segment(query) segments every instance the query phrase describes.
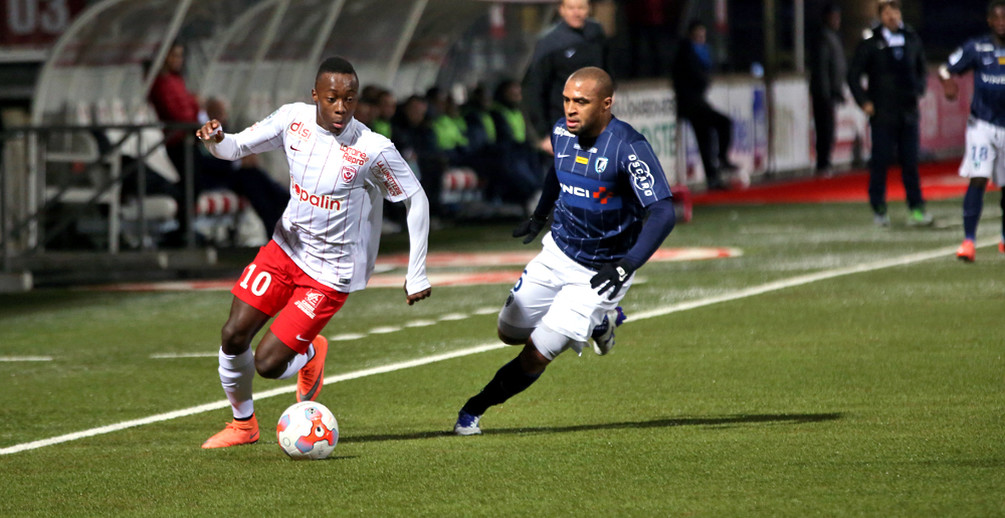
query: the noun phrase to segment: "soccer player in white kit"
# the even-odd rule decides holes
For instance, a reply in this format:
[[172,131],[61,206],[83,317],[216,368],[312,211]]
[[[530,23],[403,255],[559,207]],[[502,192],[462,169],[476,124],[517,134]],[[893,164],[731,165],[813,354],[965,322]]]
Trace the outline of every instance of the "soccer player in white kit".
[[[213,156],[228,160],[282,148],[289,163],[291,199],[268,244],[245,269],[234,287],[230,316],[223,327],[219,360],[219,379],[231,404],[234,421],[204,442],[201,448],[217,448],[257,442],[259,431],[252,398],[252,382],[256,371],[265,378],[284,379],[297,374],[297,401],[315,400],[321,390],[328,344],[320,332],[345,301],[349,292],[363,290],[373,270],[381,226],[382,199],[405,203],[410,244],[409,263],[404,286],[408,305],[431,296],[431,287],[425,272],[429,222],[428,201],[417,179],[392,143],[353,118],[359,87],[358,78],[350,62],[338,57],[327,59],[320,65],[312,92],[314,104],[298,103],[286,104],[265,119],[237,134],[224,134],[218,120],[211,120],[196,132]],[[253,336],[278,312],[253,354],[250,346]]]
[[613,328],[620,323],[618,304],[634,280],[634,272],[650,258],[674,227],[675,217],[669,184],[654,151],[643,135],[611,114],[614,92],[611,77],[601,68],[585,66],[568,77],[563,92],[565,117],[554,123],[550,138],[555,157],[533,216],[514,231],[514,237],[526,236],[524,243],[529,243],[543,228],[550,212],[555,217],[549,232],[542,238],[543,250],[526,267],[499,314],[497,333],[503,343],[524,346],[518,356],[498,370],[486,386],[462,406],[453,430],[458,435],[480,435],[479,419],[488,408],[502,403],[532,385],[558,355],[570,348],[579,352],[592,337],[595,352],[605,356],[614,344]]

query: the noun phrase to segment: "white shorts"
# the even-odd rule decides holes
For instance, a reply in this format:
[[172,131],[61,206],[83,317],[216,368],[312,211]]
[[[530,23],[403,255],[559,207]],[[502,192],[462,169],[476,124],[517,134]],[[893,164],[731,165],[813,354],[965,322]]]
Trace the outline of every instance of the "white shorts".
[[[601,295],[589,283],[596,272],[575,262],[562,252],[548,233],[542,240],[544,249],[526,267],[521,277],[511,290],[510,295],[499,315],[500,328],[515,328],[529,331],[542,324],[570,339],[569,345],[579,352],[589,339],[593,329],[602,322],[605,314],[617,306],[628,290],[634,278],[634,273],[626,281],[612,300],[608,299],[610,290]],[[552,354],[541,352],[552,358]]]
[[987,178],[992,180],[995,184],[1000,186],[1005,185],[1005,128],[977,119],[972,119],[967,123],[965,153],[958,172],[960,176],[970,178]]

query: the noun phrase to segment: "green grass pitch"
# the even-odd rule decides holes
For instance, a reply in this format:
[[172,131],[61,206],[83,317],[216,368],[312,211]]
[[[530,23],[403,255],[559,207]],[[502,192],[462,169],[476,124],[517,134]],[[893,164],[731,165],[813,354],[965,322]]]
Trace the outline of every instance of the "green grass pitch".
[[[743,255],[726,259],[648,264],[623,303],[630,320],[618,330],[617,346],[609,357],[566,352],[533,387],[483,416],[483,436],[457,438],[449,433],[458,410],[518,349],[503,348],[327,385],[319,398],[338,418],[342,437],[331,459],[315,462],[291,462],[274,443],[274,422],[293,399],[292,392],[256,401],[263,439],[251,446],[204,452],[198,445],[231,418],[223,408],[0,456],[0,516],[884,516],[1005,516],[1005,312],[1005,259],[994,247],[1000,228],[997,192],[988,195],[976,264],[961,264],[951,253],[961,237],[959,199],[929,204],[940,225],[929,229],[906,228],[902,204],[892,206],[893,229],[874,228],[867,206],[855,204],[699,207],[693,223],[679,225],[663,247],[736,247]],[[0,357],[50,356],[51,362],[0,362],[0,449],[224,400],[213,357],[152,358],[155,353],[215,353],[231,295],[225,292],[117,293],[50,289],[0,297]],[[433,298],[408,308],[399,289],[370,289],[352,296],[324,334],[367,333],[363,339],[332,342],[325,373],[330,377],[495,342],[495,312],[510,286],[434,287]],[[523,250],[506,225],[439,230],[431,238],[431,251]],[[769,290],[751,289],[860,265],[861,271]],[[934,257],[879,269],[881,261],[935,251]],[[436,323],[373,334],[372,329],[420,320]],[[257,393],[292,385],[257,378]],[[384,244],[401,249],[400,235]]]

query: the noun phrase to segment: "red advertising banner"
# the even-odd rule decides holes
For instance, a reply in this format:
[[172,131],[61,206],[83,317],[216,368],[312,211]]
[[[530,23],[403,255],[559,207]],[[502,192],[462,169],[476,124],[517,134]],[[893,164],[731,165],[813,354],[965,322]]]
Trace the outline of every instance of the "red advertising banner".
[[2,26],[0,33],[0,50],[45,48],[52,44],[70,25],[74,17],[82,11],[86,4],[86,0],[0,0],[0,22]]

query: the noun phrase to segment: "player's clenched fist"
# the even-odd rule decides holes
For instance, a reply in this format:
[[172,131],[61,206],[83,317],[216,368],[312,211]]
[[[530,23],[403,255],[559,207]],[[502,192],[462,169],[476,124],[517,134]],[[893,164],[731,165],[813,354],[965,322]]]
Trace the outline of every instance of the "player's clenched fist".
[[212,119],[204,124],[203,126],[196,131],[196,136],[201,140],[211,140],[216,143],[222,141],[224,137],[223,133],[222,126],[218,120]]

